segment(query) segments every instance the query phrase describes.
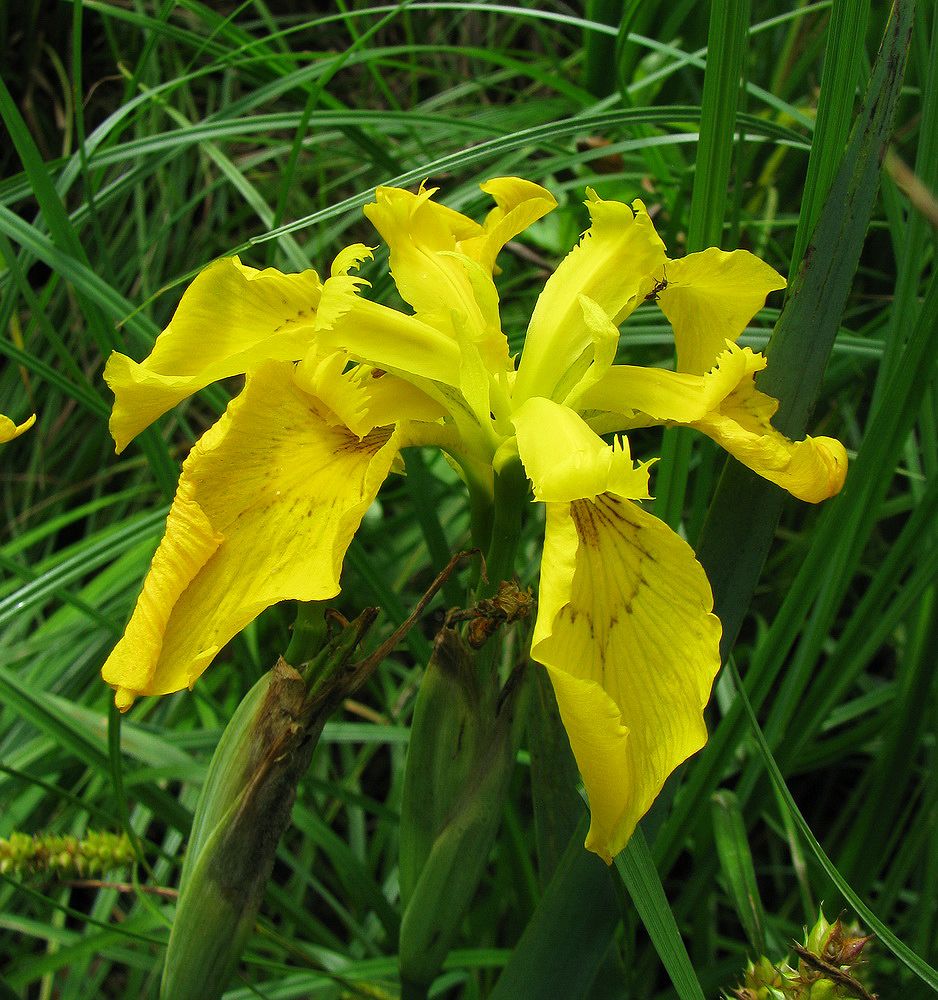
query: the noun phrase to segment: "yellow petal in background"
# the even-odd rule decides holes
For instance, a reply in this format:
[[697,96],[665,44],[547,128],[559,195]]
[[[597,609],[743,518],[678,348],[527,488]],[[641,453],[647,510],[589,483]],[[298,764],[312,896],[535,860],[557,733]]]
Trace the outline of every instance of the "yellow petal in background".
[[648,423],[671,422],[688,423],[703,417],[707,410],[703,376],[685,374],[657,368],[633,366],[613,366],[594,384],[584,388],[575,398],[576,407],[583,411],[595,411],[631,418],[636,412],[645,414],[650,418]]
[[335,423],[343,424],[359,437],[363,437],[376,427],[387,426],[406,420],[435,421],[445,416],[447,411],[440,403],[428,396],[413,384],[374,366],[358,364],[346,372],[347,356],[341,351],[322,356],[314,349],[297,367],[294,376],[296,384],[335,415]]
[[365,387],[367,396],[364,419],[372,428],[403,421],[433,422],[439,420],[446,415],[446,410],[438,401],[432,398],[411,383],[391,374],[382,374],[381,370],[368,367],[361,371],[360,378]]
[[724,342],[723,351],[713,369],[702,375],[638,366],[612,366],[593,384],[586,387],[575,397],[578,409],[621,415],[629,419],[636,413],[648,416],[647,425],[658,423],[694,425],[709,413],[717,411],[742,380],[765,368],[766,358],[748,348],[741,349],[729,342]]
[[0,444],[6,443],[13,440],[30,429],[34,424],[36,420],[36,414],[33,414],[23,422],[18,425],[12,420],[4,414],[0,414]]
[[168,523],[128,628],[102,670],[103,679],[115,688],[117,705],[124,710],[141,694],[163,694],[191,686],[221,649],[239,631],[267,607],[284,599],[321,600],[336,595],[344,553],[398,452],[390,428],[375,431],[362,439],[322,417],[318,401],[294,384],[292,364],[272,362],[249,375],[243,392],[195,447],[186,461]]
[[758,310],[762,307],[769,292],[786,287],[786,280],[766,263],[744,250],[727,251],[710,248],[678,260],[668,261],[661,272],[668,285],[658,293],[658,303],[673,327],[676,339],[679,371],[702,375],[713,367],[727,340],[735,342]]
[[547,526],[532,657],[548,668],[562,718],[590,800],[591,824],[586,846],[608,861],[619,852],[675,767],[705,744],[707,734],[702,716],[719,664],[720,623],[712,614],[712,596],[706,577],[689,546],[664,524],[629,501],[602,494],[594,499],[548,505]]
[[605,492],[636,499],[648,497],[648,463],[633,464],[627,442],[621,439],[613,446],[608,445],[571,409],[541,397],[534,397],[527,400],[512,417],[516,432],[519,453],[526,473],[534,487],[535,500],[549,502],[561,502],[593,497]]
[[577,247],[568,254],[548,280],[538,299],[528,329],[514,390],[515,399],[520,402],[534,395],[553,397],[566,372],[593,344],[593,334],[585,318],[579,297],[583,295],[595,302],[617,326],[639,303],[639,290],[647,284],[648,275],[660,267],[665,259],[665,250],[642,203],[636,200],[631,207],[625,203],[601,200],[590,190],[587,205],[593,222]]
[[221,259],[206,267],[186,290],[168,327],[159,336],[150,355],[140,364],[117,352],[110,356],[103,376],[116,396],[110,426],[119,452],[157,417],[193,393],[216,380],[245,372],[267,360],[300,360],[310,345],[322,286],[314,270],[288,275],[271,268],[259,270],[246,266],[236,257]]
[[[453,386],[459,386],[460,352],[456,341],[414,316],[410,316],[384,305],[356,296],[329,329],[317,330],[317,342],[322,349],[341,349],[357,360],[388,370]],[[326,281],[323,301],[328,303],[331,298],[331,284]]]

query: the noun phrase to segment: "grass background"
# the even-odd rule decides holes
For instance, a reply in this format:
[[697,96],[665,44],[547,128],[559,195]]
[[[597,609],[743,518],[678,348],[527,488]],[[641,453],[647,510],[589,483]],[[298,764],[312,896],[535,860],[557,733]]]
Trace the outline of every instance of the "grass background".
[[[673,256],[709,243],[751,249],[786,274],[801,257],[845,145],[889,12],[867,2],[610,4],[342,3],[315,11],[297,3],[24,2],[0,9],[0,109],[9,138],[0,145],[0,410],[20,420],[37,411],[38,426],[0,452],[0,834],[120,829],[125,817],[142,839],[153,874],[117,872],[104,887],[4,874],[0,883],[0,996],[53,998],[156,996],[172,899],[143,889],[175,886],[194,804],[215,742],[241,696],[287,644],[291,608],[272,609],[233,642],[191,693],[141,703],[124,722],[119,756],[108,744],[108,700],[97,672],[126,622],[160,532],[182,457],[239,385],[214,385],[168,415],[118,458],[113,453],[101,367],[113,347],[143,358],[192,275],[214,257],[239,251],[251,265],[323,269],[346,242],[376,242],[359,210],[379,183],[438,183],[446,202],[472,215],[483,211],[480,180],[514,172],[549,185],[562,205],[502,256],[503,325],[516,348],[542,280],[585,228],[584,186],[610,198],[645,199]],[[935,220],[925,195],[938,189],[938,20],[933,3],[919,3],[887,168],[809,429],[841,437],[865,477],[821,509],[788,500],[733,655],[781,775],[837,874],[823,870],[767,767],[728,670],[719,680],[708,715],[712,743],[670,784],[619,874],[641,900],[619,892],[607,923],[595,920],[594,874],[572,879],[565,905],[590,930],[591,956],[574,995],[603,997],[716,996],[737,982],[748,954],[780,956],[823,901],[830,916],[842,909],[844,880],[908,948],[935,962],[938,885],[935,652],[938,648],[934,348],[913,354],[926,289],[933,284]],[[439,609],[328,727],[302,791],[234,997],[395,996],[397,820],[410,710]],[[468,533],[466,498],[446,466],[429,452],[408,460],[408,477],[388,482],[348,557],[340,608],[379,604],[389,631]],[[438,995],[486,997],[531,918],[551,922],[534,838],[528,758],[523,753],[496,851]],[[635,435],[632,453],[667,456],[657,477],[658,512],[697,542],[724,462],[710,441],[656,432]],[[620,356],[645,365],[669,361],[671,332],[651,303],[629,321]],[[882,996],[932,996],[932,989],[880,944],[871,953],[871,978]],[[742,342],[763,347],[782,302],[773,300]],[[368,275],[376,297],[394,301],[381,254]],[[681,933],[687,955],[670,932],[646,932],[649,913]]]

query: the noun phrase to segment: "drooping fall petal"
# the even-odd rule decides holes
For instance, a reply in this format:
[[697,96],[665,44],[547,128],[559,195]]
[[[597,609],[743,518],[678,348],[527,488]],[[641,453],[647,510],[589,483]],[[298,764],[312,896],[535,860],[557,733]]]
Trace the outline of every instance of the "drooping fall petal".
[[846,450],[840,441],[827,437],[806,437],[803,441],[792,442],[772,426],[771,419],[778,407],[778,401],[756,389],[753,375],[767,364],[763,356],[736,347],[720,356],[718,366],[705,378],[723,381],[726,388],[733,387],[724,396],[718,408],[711,410],[693,425],[713,439],[735,458],[761,476],[805,502],[818,503],[837,494],[845,481],[848,463]]
[[580,359],[584,351],[593,349],[594,335],[583,313],[579,296],[585,296],[599,306],[616,326],[638,305],[640,290],[648,286],[649,275],[665,261],[665,250],[641,201],[636,200],[632,206],[616,201],[603,201],[590,190],[587,204],[593,223],[576,248],[568,254],[548,280],[538,299],[527,332],[514,392],[517,402],[536,395],[554,398],[556,388],[570,367]]
[[[771,419],[778,407],[778,401],[755,388],[754,376],[766,366],[765,356],[727,342],[713,369],[702,375],[627,366],[614,366],[577,397],[577,407],[585,413],[601,415],[596,422],[602,429],[660,423],[689,425],[710,436],[738,460],[763,477],[803,500],[815,503],[835,495],[842,487],[847,469],[847,454],[841,442],[827,437],[809,437],[794,443],[772,426]],[[620,414],[624,420],[619,426],[614,419],[603,419],[603,415]]]
[[664,524],[629,501],[603,494],[591,500],[549,504],[537,619],[531,655],[549,669],[562,719],[589,796],[592,824],[585,844],[608,862],[621,849],[675,767],[703,745],[707,735],[702,716],[719,663],[720,624],[712,614],[712,596],[706,577],[689,546]]
[[124,710],[141,694],[162,694],[191,686],[226,642],[267,607],[284,599],[321,600],[336,595],[344,553],[398,452],[390,429],[378,429],[361,439],[320,409],[320,402],[295,385],[292,364],[272,362],[249,374],[245,388],[217,424],[204,435],[187,458],[165,532],[127,630],[105,665],[102,677],[116,689],[116,703]]
[[322,288],[318,275],[311,269],[298,274],[284,274],[272,268],[260,270],[242,264],[238,257],[220,259],[206,267],[187,288],[168,327],[159,335],[149,356],[140,364],[115,351],[108,360],[103,377],[116,396],[109,427],[120,453],[132,438],[174,405],[214,381],[245,372],[267,360],[300,360],[310,346]]
[[33,414],[19,425],[15,424],[15,422],[4,414],[0,414],[0,444],[7,443],[13,440],[30,429],[34,424],[36,420],[36,414]]
[[758,310],[763,307],[768,292],[786,287],[786,280],[766,263],[744,250],[724,251],[717,248],[709,248],[678,260],[668,261],[661,273],[668,284],[658,294],[658,303],[673,327],[677,346],[678,370],[702,375],[715,365],[728,340],[735,342]]

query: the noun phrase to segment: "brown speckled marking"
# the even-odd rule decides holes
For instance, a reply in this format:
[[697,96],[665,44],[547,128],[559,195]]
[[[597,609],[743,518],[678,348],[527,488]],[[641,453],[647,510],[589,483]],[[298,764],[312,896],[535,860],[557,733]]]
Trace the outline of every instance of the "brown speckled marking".
[[350,432],[346,431],[341,442],[335,447],[335,454],[368,452],[374,455],[386,444],[390,437],[391,429],[382,427],[373,429],[364,438],[360,439]]
[[[285,319],[278,325],[273,328],[273,333],[278,333],[290,324],[298,322],[301,318],[315,312],[312,306],[308,309],[298,309],[293,317],[289,317]],[[289,301],[283,298],[283,305],[289,305]]]
[[641,589],[652,587],[644,568],[647,563],[656,563],[656,556],[642,543],[641,527],[629,518],[625,504],[631,502],[600,494],[594,500],[579,500],[571,502],[571,514],[582,548],[577,557],[577,577],[586,573],[586,580],[590,581],[595,571],[600,571],[603,560],[601,532],[613,533],[636,552],[638,564],[628,578],[618,580],[623,587],[611,602],[608,620],[597,626],[593,612],[582,606],[566,605],[561,613],[572,625],[575,621],[582,628],[586,628],[594,644],[594,652],[601,669],[603,686],[605,685],[609,638],[615,627],[625,624],[621,617],[635,614],[635,601],[640,598]]

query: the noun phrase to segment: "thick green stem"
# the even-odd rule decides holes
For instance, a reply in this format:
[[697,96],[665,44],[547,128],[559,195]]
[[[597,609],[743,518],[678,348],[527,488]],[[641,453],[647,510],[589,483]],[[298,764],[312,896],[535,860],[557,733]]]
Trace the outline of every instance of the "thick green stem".
[[295,620],[292,629],[291,640],[284,654],[285,661],[294,666],[298,666],[311,660],[321,651],[327,634],[324,613],[326,602],[298,602]]
[[501,448],[495,457],[494,510],[490,544],[486,554],[486,571],[488,579],[481,589],[480,596],[485,597],[497,590],[499,582],[510,579],[514,574],[514,563],[521,532],[521,524],[523,513],[529,497],[529,484],[513,440],[509,449]]

